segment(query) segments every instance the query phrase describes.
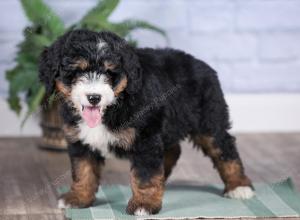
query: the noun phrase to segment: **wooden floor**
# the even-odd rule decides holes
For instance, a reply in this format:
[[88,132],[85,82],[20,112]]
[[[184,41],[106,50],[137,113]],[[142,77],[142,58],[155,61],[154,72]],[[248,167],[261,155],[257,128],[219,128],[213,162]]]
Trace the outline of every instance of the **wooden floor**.
[[[0,220],[60,220],[64,219],[62,212],[56,208],[56,203],[57,195],[55,189],[60,186],[70,183],[70,171],[69,162],[66,153],[43,151],[36,148],[38,139],[34,138],[28,138],[18,139],[6,138],[0,140]],[[300,189],[300,133],[296,134],[245,134],[237,135],[237,140],[241,156],[245,165],[246,171],[253,181],[260,182],[269,182],[281,180],[291,175],[299,191]],[[221,183],[217,173],[213,170],[211,162],[200,153],[195,153],[196,150],[191,147],[189,143],[183,142],[183,154],[169,181],[169,182],[199,184]],[[129,179],[128,177],[129,165],[127,161],[121,161],[114,159],[108,159],[104,173],[103,184],[110,184],[114,183],[123,184],[128,184]]]

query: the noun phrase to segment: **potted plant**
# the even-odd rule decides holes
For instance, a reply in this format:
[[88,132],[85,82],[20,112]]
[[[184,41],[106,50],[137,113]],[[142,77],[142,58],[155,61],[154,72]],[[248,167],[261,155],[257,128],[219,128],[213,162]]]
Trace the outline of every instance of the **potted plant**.
[[[59,104],[54,95],[49,99],[45,98],[45,89],[40,83],[38,79],[38,62],[40,54],[45,47],[48,46],[57,39],[57,37],[69,30],[80,28],[85,28],[96,31],[107,30],[112,31],[123,37],[127,38],[135,46],[137,42],[132,37],[131,32],[136,29],[147,29],[158,33],[166,37],[165,32],[151,24],[144,21],[130,19],[115,23],[107,20],[119,3],[119,0],[99,0],[96,6],[89,11],[82,19],[69,27],[66,27],[60,17],[57,16],[52,9],[41,0],[21,0],[22,6],[28,19],[32,24],[24,29],[24,40],[18,46],[19,50],[15,59],[16,63],[15,67],[6,72],[6,78],[9,82],[9,95],[7,100],[11,109],[19,115],[24,105],[27,106],[27,111],[22,121],[22,125],[26,122],[27,118],[33,113],[39,112],[43,137],[41,146],[51,148],[62,149],[66,147],[66,143],[62,129],[62,121],[58,114]],[[25,104],[22,103],[23,97],[24,97]]]

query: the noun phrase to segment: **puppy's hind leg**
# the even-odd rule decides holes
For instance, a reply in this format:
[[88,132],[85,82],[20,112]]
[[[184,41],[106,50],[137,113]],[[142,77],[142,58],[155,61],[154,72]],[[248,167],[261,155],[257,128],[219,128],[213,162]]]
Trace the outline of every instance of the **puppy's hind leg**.
[[164,156],[164,171],[165,181],[167,180],[171,173],[179,158],[181,153],[181,149],[179,144],[177,144],[171,147],[166,150],[165,149]]
[[254,194],[251,182],[247,176],[245,175],[242,163],[235,145],[235,138],[227,132],[230,128],[229,117],[229,112],[217,75],[213,72],[205,77],[205,83],[200,85],[203,92],[200,96],[199,109],[201,113],[201,119],[199,116],[199,128],[191,135],[196,145],[201,147],[206,155],[211,158],[221,177],[225,185],[225,196],[233,198],[246,199],[251,198]]
[[202,135],[194,136],[193,138],[194,142],[197,146],[201,147],[205,155],[210,157],[215,167],[218,171],[225,185],[224,196],[231,198],[242,199],[247,199],[251,198],[254,194],[253,188],[250,179],[245,175],[244,171],[243,166],[238,153],[235,146],[235,139],[226,132],[223,136],[214,137]]

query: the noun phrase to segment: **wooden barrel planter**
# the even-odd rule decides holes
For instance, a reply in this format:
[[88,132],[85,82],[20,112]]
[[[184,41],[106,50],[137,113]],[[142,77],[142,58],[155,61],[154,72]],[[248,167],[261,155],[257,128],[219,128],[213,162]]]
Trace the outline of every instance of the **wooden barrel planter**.
[[62,118],[61,117],[59,113],[59,102],[58,100],[54,100],[50,107],[42,108],[41,115],[41,120],[40,124],[42,131],[42,139],[39,145],[40,147],[44,149],[59,150],[66,150],[67,148],[67,144],[64,133],[62,128],[63,124]]

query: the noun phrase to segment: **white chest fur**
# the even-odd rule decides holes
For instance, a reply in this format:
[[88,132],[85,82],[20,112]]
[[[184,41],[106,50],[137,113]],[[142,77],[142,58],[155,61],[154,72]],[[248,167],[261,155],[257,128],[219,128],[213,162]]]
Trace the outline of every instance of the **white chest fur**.
[[80,123],[79,126],[79,138],[84,144],[88,144],[90,145],[92,149],[97,149],[101,151],[103,155],[109,154],[108,153],[108,145],[119,141],[117,137],[111,132],[101,123],[97,126],[98,127],[92,128],[88,127],[86,123]]

